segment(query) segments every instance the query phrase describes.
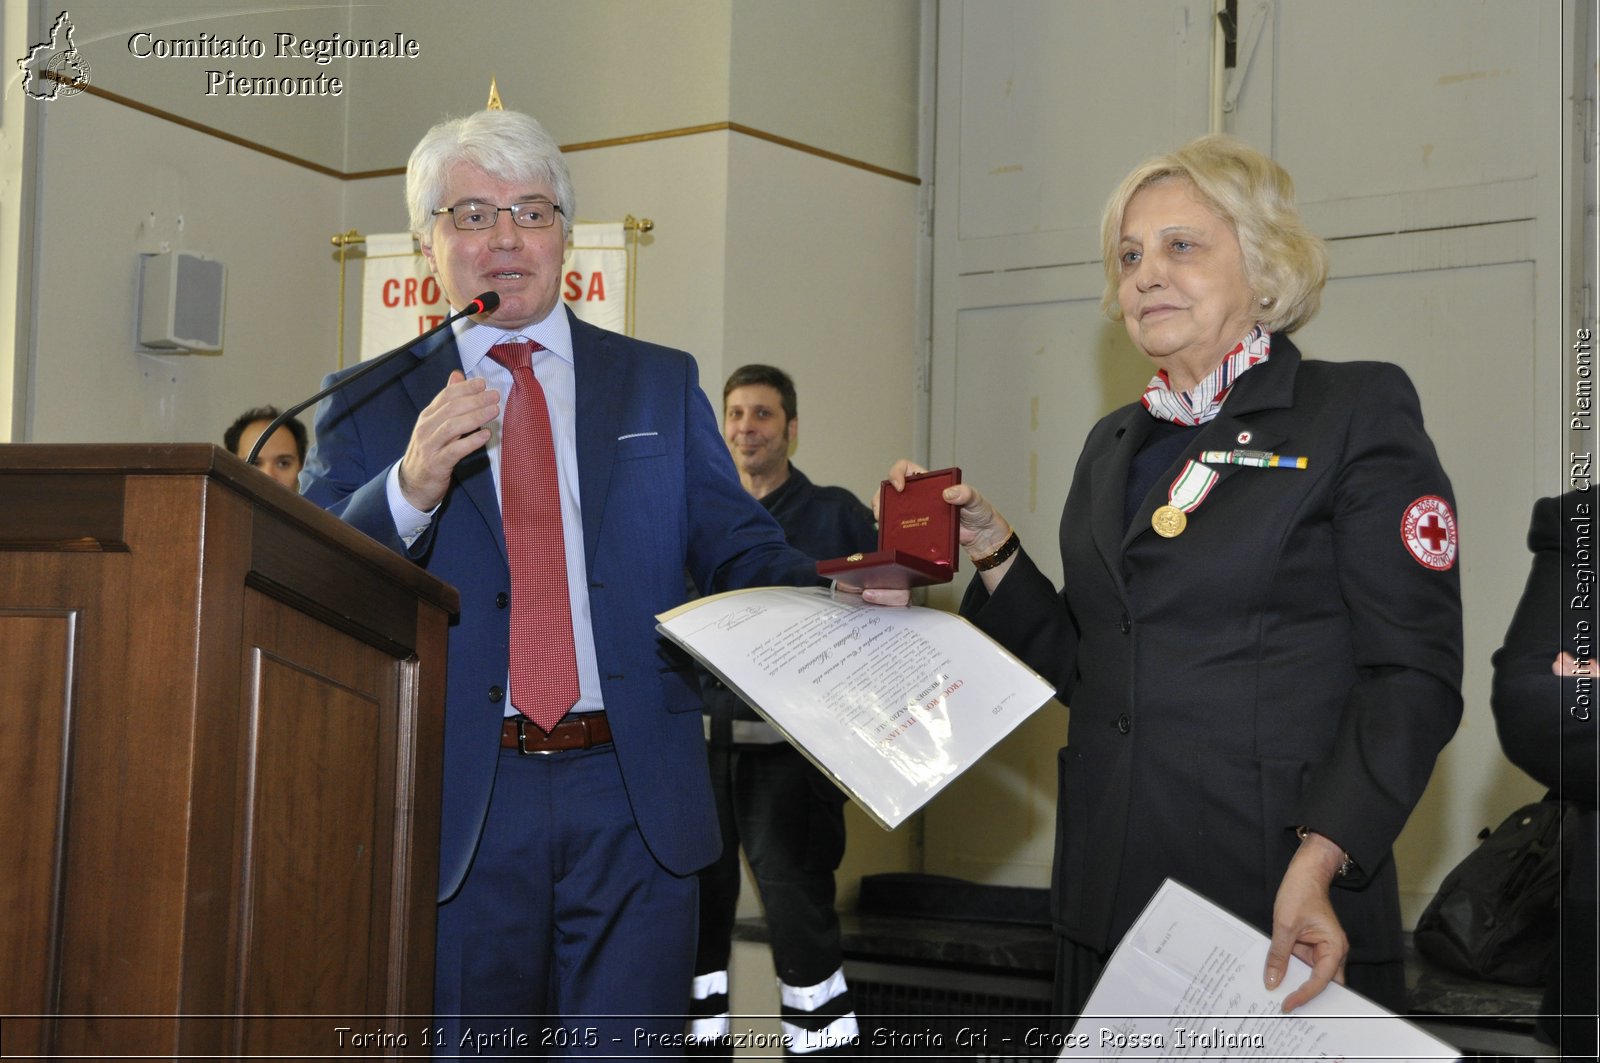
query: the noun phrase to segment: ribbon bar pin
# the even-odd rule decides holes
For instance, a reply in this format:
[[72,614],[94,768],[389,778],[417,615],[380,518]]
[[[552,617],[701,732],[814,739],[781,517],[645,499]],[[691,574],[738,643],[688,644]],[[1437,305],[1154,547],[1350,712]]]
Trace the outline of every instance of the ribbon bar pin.
[[1308,465],[1308,458],[1275,454],[1267,451],[1234,449],[1230,451],[1203,451],[1198,459],[1203,463],[1212,464],[1227,464],[1265,468],[1283,468],[1306,469]]

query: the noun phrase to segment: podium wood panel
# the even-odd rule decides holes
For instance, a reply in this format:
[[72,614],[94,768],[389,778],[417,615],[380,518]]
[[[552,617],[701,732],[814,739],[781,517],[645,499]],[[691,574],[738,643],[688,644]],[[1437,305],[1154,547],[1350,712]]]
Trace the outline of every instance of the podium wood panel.
[[44,1013],[50,1005],[48,990],[53,974],[51,945],[56,913],[54,893],[59,861],[59,815],[65,765],[64,750],[73,644],[73,615],[55,610],[31,614],[0,610],[0,642],[12,664],[0,672],[0,704],[16,708],[4,716],[5,738],[0,744],[0,780],[6,780],[6,799],[0,802],[0,852],[11,854],[11,871],[0,878],[0,912],[40,913],[41,918],[0,920],[0,971],[16,972],[16,995],[6,994],[6,1009],[26,1013]]
[[[454,591],[215,447],[0,446],[0,632],[9,662],[0,675],[0,850],[14,855],[0,879],[0,1049],[6,1056],[426,1056],[420,1037],[430,1014],[446,632]],[[380,1032],[369,1048],[353,1047],[351,1034]]]

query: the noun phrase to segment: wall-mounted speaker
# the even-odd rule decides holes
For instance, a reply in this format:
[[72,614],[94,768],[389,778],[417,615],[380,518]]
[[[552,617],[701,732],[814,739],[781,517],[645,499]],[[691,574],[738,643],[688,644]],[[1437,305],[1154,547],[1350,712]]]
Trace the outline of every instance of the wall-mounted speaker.
[[201,255],[183,252],[142,255],[138,336],[139,345],[180,353],[188,351],[219,351],[222,347],[226,276],[226,265]]

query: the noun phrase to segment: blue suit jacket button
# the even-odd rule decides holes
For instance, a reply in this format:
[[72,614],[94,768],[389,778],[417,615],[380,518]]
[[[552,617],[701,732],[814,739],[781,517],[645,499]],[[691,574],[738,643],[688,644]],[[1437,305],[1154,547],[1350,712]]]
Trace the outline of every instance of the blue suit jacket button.
[[504,697],[504,691],[499,685],[489,687],[488,694],[489,700],[493,703],[498,703],[502,701]]
[[504,609],[508,607],[510,598],[508,593],[503,591],[496,594],[495,603],[497,608]]

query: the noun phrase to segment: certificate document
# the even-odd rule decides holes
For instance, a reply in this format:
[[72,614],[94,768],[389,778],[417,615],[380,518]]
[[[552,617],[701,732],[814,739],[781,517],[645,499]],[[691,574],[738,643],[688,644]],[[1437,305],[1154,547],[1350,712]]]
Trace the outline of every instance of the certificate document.
[[659,616],[658,631],[686,650],[755,709],[887,830],[899,825],[1054,695],[1053,687],[963,618],[937,609],[875,607],[850,597],[835,599],[826,588],[763,587],[700,598]]
[[1281,1002],[1310,976],[1310,967],[1291,955],[1285,978],[1276,990],[1265,989],[1262,975],[1270,939],[1259,930],[1195,892],[1169,879],[1165,881],[1116,949],[1058,1059],[1361,1060],[1365,1061],[1458,1060],[1458,1050],[1335,982],[1291,1014],[1282,1013]]

